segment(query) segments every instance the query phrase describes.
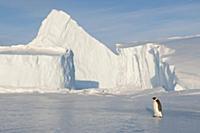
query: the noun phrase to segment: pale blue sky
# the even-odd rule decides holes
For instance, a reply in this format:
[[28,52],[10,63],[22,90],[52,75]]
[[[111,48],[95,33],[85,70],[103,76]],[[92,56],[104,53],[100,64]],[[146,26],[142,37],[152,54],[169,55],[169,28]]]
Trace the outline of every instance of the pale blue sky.
[[26,43],[32,40],[36,35],[42,21],[52,9],[58,9],[63,10],[70,14],[85,30],[101,41],[109,45],[111,45],[120,42],[128,42],[149,40],[151,41],[172,36],[178,36],[200,34],[200,0],[0,0],[0,44],[11,44]]

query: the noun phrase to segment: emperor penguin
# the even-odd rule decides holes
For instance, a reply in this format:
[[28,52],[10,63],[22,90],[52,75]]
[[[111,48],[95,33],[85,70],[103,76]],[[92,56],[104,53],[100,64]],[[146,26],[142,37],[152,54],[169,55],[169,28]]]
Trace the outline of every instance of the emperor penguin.
[[153,117],[157,117],[162,118],[162,106],[160,100],[156,97],[151,98],[153,99],[153,114],[154,112]]

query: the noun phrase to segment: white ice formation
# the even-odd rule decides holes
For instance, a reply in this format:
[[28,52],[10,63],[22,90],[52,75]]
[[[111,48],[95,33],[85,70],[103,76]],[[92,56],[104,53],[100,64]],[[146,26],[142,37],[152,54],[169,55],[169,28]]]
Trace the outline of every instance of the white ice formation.
[[74,80],[75,80],[74,73],[73,58],[73,54],[71,50],[67,50],[65,53],[61,54],[59,52],[57,53],[48,49],[44,50],[46,52],[44,52],[38,48],[36,52],[36,49],[27,50],[30,49],[28,46],[13,46],[15,47],[10,47],[8,48],[4,47],[0,47],[0,63],[1,61],[0,70],[0,85],[1,87],[10,88],[24,88],[31,89],[40,88],[48,90],[49,89],[66,88],[73,88]]
[[130,87],[146,89],[147,88],[153,88],[161,86],[167,90],[173,90],[176,84],[176,82],[175,67],[166,63],[165,60],[164,56],[169,52],[169,49],[162,45],[158,45],[150,43],[147,43],[149,44],[134,47],[122,48],[118,48],[119,54],[119,65],[118,85],[123,87],[130,88]]
[[[176,79],[174,67],[166,63],[164,56],[169,53],[169,49],[161,45],[149,43],[142,46],[123,48],[124,47],[118,48],[118,55],[115,54],[103,44],[91,36],[83,29],[67,14],[62,11],[52,10],[51,12],[43,22],[36,38],[26,46],[16,47],[3,47],[0,53],[1,68],[0,75],[1,80],[0,82],[0,86],[31,87],[40,87],[57,88],[61,87],[72,88],[104,88],[111,89],[117,88],[121,90],[128,89],[132,90],[137,89],[147,89],[161,86],[168,90],[174,90]],[[72,49],[65,54],[67,49]],[[5,76],[9,74],[12,76]],[[11,51],[15,48],[14,52]]]

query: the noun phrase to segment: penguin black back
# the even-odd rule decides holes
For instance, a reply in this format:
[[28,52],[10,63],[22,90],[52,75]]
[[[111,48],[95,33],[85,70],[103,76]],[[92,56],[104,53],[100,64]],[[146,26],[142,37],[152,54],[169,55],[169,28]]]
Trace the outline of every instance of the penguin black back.
[[161,113],[162,111],[162,106],[160,101],[159,100],[158,98],[156,101],[158,105],[158,109]]

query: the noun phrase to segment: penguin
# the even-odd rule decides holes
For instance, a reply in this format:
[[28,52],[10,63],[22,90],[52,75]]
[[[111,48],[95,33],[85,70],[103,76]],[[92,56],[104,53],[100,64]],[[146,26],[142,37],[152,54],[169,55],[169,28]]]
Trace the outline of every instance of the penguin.
[[153,117],[157,117],[162,118],[163,117],[162,112],[162,106],[160,100],[156,97],[151,98],[153,99],[153,114],[154,112]]

